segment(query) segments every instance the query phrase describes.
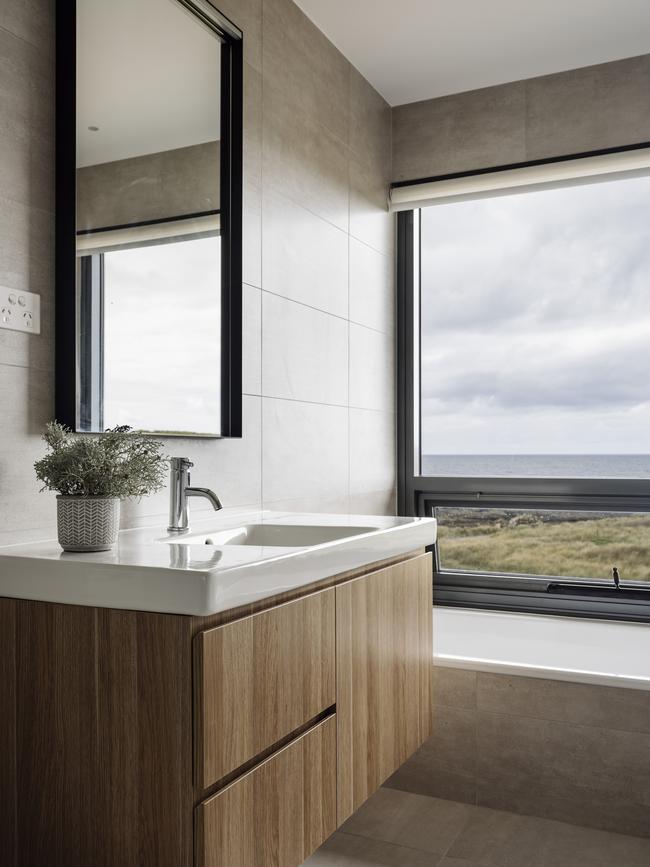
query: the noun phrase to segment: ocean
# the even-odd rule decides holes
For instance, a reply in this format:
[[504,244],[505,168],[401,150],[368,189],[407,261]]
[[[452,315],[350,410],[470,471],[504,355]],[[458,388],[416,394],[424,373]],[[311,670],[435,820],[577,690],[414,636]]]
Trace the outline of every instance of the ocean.
[[650,479],[650,455],[613,455],[579,455],[569,454],[547,455],[422,455],[422,474],[433,476],[505,477],[604,478],[627,478]]

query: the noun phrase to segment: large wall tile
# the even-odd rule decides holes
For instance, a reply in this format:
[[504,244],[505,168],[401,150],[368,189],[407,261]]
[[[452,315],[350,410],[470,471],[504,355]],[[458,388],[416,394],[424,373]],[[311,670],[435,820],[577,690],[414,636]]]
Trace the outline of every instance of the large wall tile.
[[394,412],[395,388],[394,384],[395,374],[394,361],[395,351],[394,340],[388,335],[351,323],[350,328],[350,407]]
[[377,250],[389,256],[393,256],[395,236],[395,215],[388,212],[388,206],[390,177],[371,170],[364,159],[351,152],[349,168],[350,198],[350,234]]
[[242,386],[244,394],[260,395],[262,390],[262,291],[244,283],[243,292],[242,314],[243,318]]
[[243,276],[244,282],[261,288],[262,191],[262,77],[260,72],[249,64],[244,65],[243,170]]
[[350,64],[309,19],[291,0],[264,0],[263,16],[264,28],[263,53],[263,69],[265,81],[274,86],[278,100],[282,100],[286,114],[296,116],[296,121],[305,116],[320,123],[344,144],[348,142],[349,112],[341,103],[342,95],[347,93],[350,73]]
[[264,500],[264,509],[269,509],[276,512],[291,512],[325,514],[340,514],[345,515],[350,512],[350,499],[344,495],[330,497],[312,496],[274,500]]
[[593,828],[641,837],[650,837],[650,826],[648,820],[648,807],[621,797],[612,798],[610,794],[584,788],[580,785],[568,784],[560,790],[549,781],[501,774],[492,776],[479,776],[477,780],[477,803],[482,806],[532,816],[544,817]]
[[546,158],[647,141],[650,137],[650,55],[643,56],[532,79],[526,81],[526,159]]
[[54,191],[52,166],[54,157],[53,60],[22,39],[0,28],[0,190],[3,198],[48,210],[53,209]]
[[401,106],[393,109],[393,142],[392,181],[412,180],[451,173],[603,149],[648,141],[650,137],[650,102],[647,96],[650,83],[650,58],[650,54]]
[[0,6],[0,27],[36,47],[44,55],[52,56],[54,51],[54,20],[55,0],[4,0]]
[[290,110],[277,90],[265,81],[263,99],[263,182],[265,191],[270,187],[348,232],[349,217],[348,146],[317,121]]
[[0,364],[0,398],[2,433],[0,440],[0,514],[3,531],[22,530],[42,528],[51,536],[56,518],[56,509],[54,497],[51,493],[40,493],[41,484],[36,478],[32,465],[46,450],[40,438],[46,423],[53,417],[53,378],[49,372],[4,364]]
[[264,292],[262,301],[263,341],[262,387],[265,396],[348,406],[348,321],[269,293]]
[[349,251],[350,262],[349,267],[349,314],[350,320],[390,335],[395,334],[395,260],[351,237]]
[[261,255],[262,243],[262,197],[261,188],[252,184],[244,183],[243,192],[243,210],[242,229],[243,233],[242,246],[242,271],[243,281],[248,284],[260,288],[262,284],[262,259]]
[[478,685],[477,703],[480,710],[555,721],[575,723],[631,732],[640,732],[650,735],[650,691],[571,682],[486,673],[477,674]]
[[367,515],[393,515],[397,514],[396,498],[396,487],[384,491],[370,492],[365,492],[351,495],[349,499],[349,512],[352,514]]
[[392,172],[394,181],[413,180],[488,166],[497,166],[526,160],[525,111],[526,88],[522,81],[396,107],[393,111],[393,161]]
[[381,96],[356,69],[352,68],[350,75],[350,149],[356,156],[362,158],[366,164],[385,177],[389,176],[392,156],[392,115],[391,108]]
[[266,192],[264,198],[263,249],[262,258],[265,290],[295,300],[336,315],[348,318],[348,237],[345,232],[278,193]]
[[244,86],[243,133],[243,166],[245,183],[261,188],[262,178],[262,74],[249,64],[245,64],[243,76]]
[[[506,805],[506,799],[521,802],[521,790],[527,788],[534,797],[534,810],[540,815],[550,815],[549,811],[554,802],[565,800],[574,803],[573,818],[568,820],[598,825],[602,820],[603,808],[608,803],[627,805],[630,821],[636,822],[643,809],[646,817],[645,833],[650,836],[650,736],[582,725],[480,712],[477,717],[479,803],[506,809],[526,809]],[[627,833],[641,833],[642,829],[631,830],[629,825],[620,829]]]
[[315,502],[339,497],[348,490],[347,452],[348,448],[348,408],[263,398],[263,493],[264,503],[305,498]]
[[393,413],[384,413],[371,410],[350,409],[350,495],[357,495],[372,491],[385,491],[396,488],[395,472],[396,456],[396,421]]
[[13,289],[31,291],[41,294],[44,301],[52,301],[54,284],[53,276],[54,258],[54,221],[51,213],[0,198],[0,284]]

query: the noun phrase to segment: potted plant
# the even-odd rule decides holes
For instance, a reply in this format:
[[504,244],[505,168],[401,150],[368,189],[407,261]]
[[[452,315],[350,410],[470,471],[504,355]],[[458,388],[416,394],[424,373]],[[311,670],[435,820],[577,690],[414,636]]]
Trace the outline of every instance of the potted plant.
[[76,552],[107,551],[116,543],[119,527],[120,503],[122,499],[141,496],[160,490],[164,485],[167,459],[163,454],[163,443],[123,426],[118,426],[99,435],[75,435],[71,430],[57,422],[49,422],[42,437],[48,447],[48,453],[34,464],[37,478],[44,484],[42,490],[57,490],[57,517],[59,542],[65,551]]

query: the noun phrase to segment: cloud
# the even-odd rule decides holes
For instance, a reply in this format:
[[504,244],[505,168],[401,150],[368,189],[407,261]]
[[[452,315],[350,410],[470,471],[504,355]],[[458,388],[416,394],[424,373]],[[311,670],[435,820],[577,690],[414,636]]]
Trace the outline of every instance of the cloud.
[[[650,406],[650,247],[647,236],[647,203],[650,192],[650,177],[432,207],[422,214],[422,390],[424,421],[423,451],[435,451],[440,445],[443,426],[460,453],[473,438],[466,433],[479,423],[484,431],[506,417],[514,430],[521,427],[521,436],[507,435],[512,449],[526,453],[534,432],[518,424],[526,416],[536,415],[539,430],[552,423],[566,429],[565,451],[579,451],[592,422],[614,449],[617,437],[622,449],[648,450],[646,407]],[[621,429],[621,413],[628,427]]]

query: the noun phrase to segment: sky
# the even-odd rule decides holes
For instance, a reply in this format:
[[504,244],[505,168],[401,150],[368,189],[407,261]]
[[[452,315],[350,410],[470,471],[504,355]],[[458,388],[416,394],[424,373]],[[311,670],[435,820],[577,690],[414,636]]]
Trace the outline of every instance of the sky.
[[221,305],[220,282],[220,237],[198,239],[120,250],[105,255],[105,427],[126,423],[136,429],[163,431],[188,431],[215,435],[220,433],[220,321]]
[[644,177],[434,206],[422,210],[422,454],[637,454],[650,451],[650,178]]

